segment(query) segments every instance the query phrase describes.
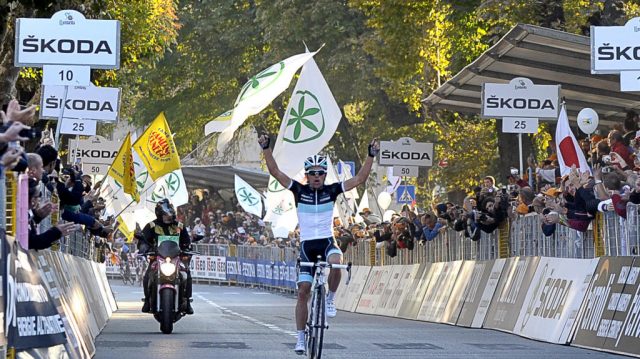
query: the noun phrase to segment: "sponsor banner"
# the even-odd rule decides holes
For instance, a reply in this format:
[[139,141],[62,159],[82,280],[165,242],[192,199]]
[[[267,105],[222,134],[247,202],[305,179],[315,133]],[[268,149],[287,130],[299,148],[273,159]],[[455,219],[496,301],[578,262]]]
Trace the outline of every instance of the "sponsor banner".
[[89,86],[69,86],[65,91],[65,86],[43,85],[40,107],[40,119],[58,119],[62,114],[62,118],[84,119],[99,120],[107,122],[115,122],[118,120],[120,88],[116,88]]
[[239,264],[236,258],[237,257],[226,257],[226,261],[227,279],[230,281],[237,281],[240,273],[239,266]]
[[377,314],[381,311],[384,311],[389,303],[392,294],[399,283],[401,278],[404,271],[403,266],[399,265],[388,265],[390,266],[385,266],[388,273],[388,277],[387,275],[386,278],[382,278],[383,282],[378,286],[378,290],[379,294],[373,305],[371,314]]
[[640,46],[638,46],[637,33],[640,29],[640,18],[636,17],[631,19],[623,26],[591,26],[590,32],[591,36],[591,74],[610,74],[630,70],[640,70]]
[[[467,290],[471,291],[473,286],[479,284],[480,279],[488,262],[464,261],[459,271],[458,276],[453,286],[446,310],[447,315],[443,319],[444,322],[450,324],[455,325],[464,303]],[[475,289],[477,293],[477,287]]]
[[423,263],[418,270],[411,285],[407,289],[407,293],[396,315],[401,318],[412,319],[416,319],[418,314],[430,281],[432,272],[431,269],[434,263]]
[[116,141],[111,141],[101,136],[97,135],[84,140],[70,139],[68,143],[69,152],[67,160],[69,164],[76,163],[73,161],[79,161],[83,163],[110,165],[112,164],[118,153],[121,144]]
[[424,269],[420,264],[415,264],[411,265],[407,265],[403,266],[405,269],[400,280],[400,282],[394,291],[386,310],[380,314],[397,317],[402,304],[408,296],[409,298],[414,294],[411,290],[414,282],[419,275],[421,275]]
[[348,292],[345,299],[345,306],[344,310],[352,312],[355,312],[357,307],[359,303],[360,298],[366,286],[372,267],[368,266],[361,266],[356,273],[352,274],[351,282],[344,288],[348,288]]
[[579,309],[592,278],[598,259],[578,259],[542,257],[539,263],[514,329],[515,334],[538,340],[561,344],[565,344],[569,341],[569,337]]
[[380,151],[379,164],[386,166],[402,165],[409,166],[414,166],[431,167],[433,159],[433,143],[416,142],[411,138],[403,137],[395,141],[380,141]]
[[381,296],[385,288],[392,273],[392,266],[377,266],[372,268],[366,284],[358,302],[356,313],[374,314],[377,303]]
[[482,90],[482,99],[481,116],[485,118],[519,117],[540,118],[549,118],[558,119],[560,85],[534,85],[530,79],[522,77],[518,77],[511,80],[508,84],[494,83],[483,83]]
[[398,290],[399,286],[404,286],[403,282],[408,282],[405,279],[405,271],[411,271],[413,266],[403,265],[393,265],[392,271],[384,290],[376,306],[374,314],[380,315],[393,316],[397,310],[398,298],[402,293],[403,289]]
[[51,297],[47,291],[46,286],[39,274],[35,262],[28,252],[20,248],[18,244],[11,238],[7,243],[2,232],[3,248],[6,248],[3,265],[6,265],[6,291],[5,295],[6,305],[6,331],[8,346],[14,348],[19,351],[34,348],[45,348],[66,344],[65,328],[63,321]]
[[210,279],[223,281],[227,279],[226,257],[218,256],[195,255],[191,257],[190,268],[193,279]]
[[87,65],[92,68],[105,69],[117,69],[120,65],[120,22],[116,20],[101,20],[93,19],[87,20],[82,13],[74,10],[60,10],[50,18],[20,18],[16,20],[14,66],[39,67],[46,64],[73,65]]
[[435,279],[433,287],[430,286],[417,319],[434,322],[439,322],[443,321],[446,307],[452,290],[457,278],[460,268],[462,265],[463,261],[456,261],[452,262],[444,262],[441,271]]
[[640,346],[640,333],[639,326],[640,310],[639,285],[640,263],[635,257],[601,257],[579,313],[576,323],[575,336],[572,341],[572,345],[626,354],[638,355]]
[[475,267],[482,268],[482,273],[479,279],[475,277],[476,273],[473,273],[464,293],[464,300],[456,325],[470,327],[478,328],[482,327],[488,308],[492,299],[501,276],[506,259],[499,259],[491,261],[485,261],[477,262]]
[[507,259],[503,272],[488,310],[483,327],[495,329],[504,331],[513,332],[518,316],[523,305],[532,279],[535,273],[540,257],[515,257]]

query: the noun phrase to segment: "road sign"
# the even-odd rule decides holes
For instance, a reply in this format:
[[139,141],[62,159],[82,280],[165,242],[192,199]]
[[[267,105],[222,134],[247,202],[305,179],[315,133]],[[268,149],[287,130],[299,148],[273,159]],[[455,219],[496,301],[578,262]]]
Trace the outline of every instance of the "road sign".
[[538,128],[538,118],[512,117],[504,117],[502,123],[502,132],[507,133],[536,133]]
[[117,121],[118,117],[120,88],[116,88],[88,86],[69,86],[67,92],[66,100],[64,100],[65,86],[58,86],[44,85],[42,90],[41,103],[40,118],[55,119],[59,118],[64,107],[63,118],[90,119],[111,122]]
[[108,171],[110,165],[104,164],[82,163],[82,170],[83,174],[92,175],[106,175]]
[[79,158],[84,163],[103,164],[110,165],[116,156],[121,144],[116,141],[110,141],[101,136],[93,136],[86,140],[81,140],[77,141],[73,139],[69,140],[69,155],[68,159],[70,164],[74,159]]
[[87,20],[80,12],[73,10],[62,10],[55,13],[50,19],[44,18],[20,18],[16,20],[15,50],[14,63],[15,67],[40,67],[46,64],[75,65],[86,65],[92,68],[107,69],[117,69],[120,65],[120,22],[116,20]]
[[393,166],[393,175],[396,176],[417,177],[418,177],[419,172],[419,168],[416,166]]
[[90,77],[90,66],[59,65],[43,65],[43,85],[75,85],[88,86],[91,84]]
[[343,172],[348,171],[351,175],[351,177],[355,177],[355,162],[353,161],[339,161],[338,164],[338,173],[341,177]]
[[61,125],[60,130],[60,134],[70,134],[79,135],[92,136],[96,134],[96,130],[97,120],[88,120],[76,119],[64,118]]
[[410,204],[414,202],[415,200],[415,186],[413,185],[399,185],[396,191],[396,195],[397,203],[400,204]]
[[380,141],[380,165],[389,165],[394,166],[398,165],[411,166],[419,166],[428,167],[432,166],[433,152],[433,143],[423,143],[415,142],[412,138],[404,137],[394,141]]
[[551,118],[558,119],[560,85],[534,85],[530,79],[522,77],[518,77],[511,80],[508,84],[496,83],[483,83],[482,92],[482,101],[481,112],[483,118],[520,117]]

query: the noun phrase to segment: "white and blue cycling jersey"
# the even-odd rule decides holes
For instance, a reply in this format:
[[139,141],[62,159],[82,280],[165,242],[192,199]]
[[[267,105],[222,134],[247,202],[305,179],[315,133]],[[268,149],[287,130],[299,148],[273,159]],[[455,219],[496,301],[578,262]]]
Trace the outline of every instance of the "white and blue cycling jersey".
[[344,192],[344,182],[335,183],[328,185],[324,185],[319,189],[313,189],[308,185],[303,185],[293,179],[288,189],[292,191],[296,202],[300,232],[301,241],[333,237],[333,208],[338,195]]

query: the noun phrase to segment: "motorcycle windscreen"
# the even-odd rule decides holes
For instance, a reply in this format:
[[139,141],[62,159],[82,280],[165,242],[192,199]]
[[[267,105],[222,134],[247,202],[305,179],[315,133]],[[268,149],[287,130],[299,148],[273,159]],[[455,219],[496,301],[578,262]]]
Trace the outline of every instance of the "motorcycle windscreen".
[[162,257],[170,257],[172,258],[177,256],[180,254],[179,237],[177,236],[158,236],[158,254]]

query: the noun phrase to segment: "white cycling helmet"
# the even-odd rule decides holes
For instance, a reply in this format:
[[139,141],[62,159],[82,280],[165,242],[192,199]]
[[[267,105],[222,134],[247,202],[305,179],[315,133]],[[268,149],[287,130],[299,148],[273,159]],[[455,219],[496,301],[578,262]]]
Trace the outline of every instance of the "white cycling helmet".
[[327,159],[325,156],[321,155],[314,155],[309,157],[305,160],[304,167],[305,171],[313,167],[321,167],[326,170],[328,166],[327,165]]

